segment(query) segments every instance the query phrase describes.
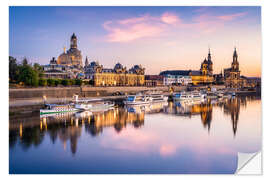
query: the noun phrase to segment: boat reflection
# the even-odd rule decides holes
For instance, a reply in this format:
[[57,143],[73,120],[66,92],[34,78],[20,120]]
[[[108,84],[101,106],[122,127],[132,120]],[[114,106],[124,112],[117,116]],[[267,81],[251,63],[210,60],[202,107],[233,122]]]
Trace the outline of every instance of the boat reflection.
[[213,112],[214,108],[220,109],[226,115],[231,115],[232,133],[236,136],[239,118],[240,108],[245,108],[247,102],[258,99],[258,97],[237,97],[237,98],[214,100],[209,100],[202,102],[180,102],[158,103],[141,106],[127,106],[123,108],[115,108],[104,111],[94,112],[86,111],[79,113],[66,113],[43,116],[29,114],[29,117],[25,117],[15,120],[11,118],[9,126],[9,142],[10,148],[14,147],[16,143],[20,144],[25,151],[31,147],[37,147],[44,141],[44,137],[48,135],[53,145],[58,139],[62,142],[64,149],[67,149],[67,145],[70,144],[70,151],[74,154],[76,153],[78,140],[82,135],[83,132],[85,132],[93,137],[100,135],[106,128],[113,128],[119,134],[126,126],[130,126],[136,129],[142,127],[144,123],[145,116],[158,113],[187,117],[200,116],[203,127],[210,131],[212,120],[213,122]]
[[133,113],[144,113],[148,114],[159,113],[164,111],[164,108],[168,106],[168,102],[158,102],[154,103],[151,103],[144,105],[145,104],[141,105],[126,105],[125,108],[128,112]]

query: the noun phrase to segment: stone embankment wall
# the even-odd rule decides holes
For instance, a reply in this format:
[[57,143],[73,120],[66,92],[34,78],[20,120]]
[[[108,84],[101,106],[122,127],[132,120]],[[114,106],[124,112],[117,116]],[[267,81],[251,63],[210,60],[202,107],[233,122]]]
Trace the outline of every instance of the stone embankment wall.
[[[74,96],[72,95],[78,94],[80,98],[81,97],[90,97],[105,96],[109,96],[116,92],[130,93],[134,93],[147,90],[154,90],[166,92],[170,91],[168,86],[148,87],[143,86],[135,87],[99,87],[84,86],[80,87],[55,87],[33,88],[18,88],[14,89],[10,88],[9,91],[9,99],[12,100],[20,99],[24,99],[43,98],[41,97],[45,96],[48,98],[70,98]],[[175,86],[173,87],[174,91],[179,91],[184,90],[187,88],[184,86]],[[222,86],[216,86],[217,89],[221,88],[225,88]]]
[[[170,88],[164,86],[160,87],[93,87],[83,86],[81,87],[58,87],[36,88],[25,88],[13,89],[9,89],[9,99],[12,100],[20,99],[39,98],[43,98],[41,97],[45,96],[48,98],[68,98],[73,97],[74,94],[78,94],[80,98],[81,97],[88,97],[107,96],[111,95],[115,92],[120,91],[118,92],[128,93],[137,92],[147,90],[153,90],[168,91],[169,89]],[[186,88],[184,87],[178,87],[174,89],[177,90],[182,90]]]
[[[80,87],[55,87],[33,88],[15,88],[17,89],[9,88],[9,105],[10,107],[35,106],[39,106],[44,103],[43,96],[46,96],[47,100],[47,103],[63,103],[71,100],[75,94],[79,95],[79,98],[85,97],[86,98],[96,97],[110,99],[124,98],[125,97],[112,96],[114,92],[130,93],[134,93],[147,90],[155,90],[169,93],[169,87],[165,86],[153,87],[142,87],[144,86],[136,87],[99,87],[84,86]],[[174,91],[179,91],[187,89],[185,86],[173,86]],[[222,86],[217,86],[216,89],[225,88]]]

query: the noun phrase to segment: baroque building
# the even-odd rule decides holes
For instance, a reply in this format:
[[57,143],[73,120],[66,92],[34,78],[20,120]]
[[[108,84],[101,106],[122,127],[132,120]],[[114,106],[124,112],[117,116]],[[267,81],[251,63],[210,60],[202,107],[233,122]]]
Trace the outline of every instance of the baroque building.
[[[94,86],[143,86],[145,82],[144,74],[145,72],[145,68],[144,68],[140,65],[135,65],[130,69],[129,70],[121,64],[119,63],[116,64],[113,69],[107,68],[105,68],[96,61],[93,61],[88,65],[84,67],[85,71],[85,74],[86,78],[92,80]],[[86,63],[89,60],[87,59]]]
[[66,51],[65,47],[64,50],[65,51],[61,54],[59,56],[57,60],[57,64],[69,66],[74,66],[78,68],[81,68],[82,66],[82,58],[81,51],[77,49],[77,38],[75,34],[73,33],[70,40],[70,49]]
[[43,72],[44,78],[53,79],[63,79],[74,78],[74,75],[72,71],[71,72],[69,68],[70,67],[58,64],[54,56],[50,61],[50,63],[46,65],[43,66],[44,74]]
[[[176,77],[178,85],[179,84],[188,84],[192,83],[193,85],[204,84],[211,84],[214,82],[213,71],[213,64],[211,56],[210,49],[209,50],[208,57],[204,59],[202,63],[201,62],[201,66],[200,70],[169,70],[161,72],[159,75],[161,75],[165,77],[169,77],[166,79],[164,79],[164,85],[168,85],[169,80],[170,82],[170,77]],[[191,82],[190,80],[191,78]]]
[[244,86],[245,80],[244,78],[241,78],[240,73],[239,67],[238,56],[236,49],[235,47],[233,55],[233,60],[231,64],[231,67],[229,68],[224,69],[224,82],[226,87],[235,88],[240,88]]
[[192,84],[196,85],[201,84],[212,84],[214,82],[213,71],[213,64],[211,55],[210,50],[210,48],[209,47],[208,57],[204,59],[202,63],[201,62],[201,67],[199,71],[192,71],[191,70],[190,75],[192,79]]

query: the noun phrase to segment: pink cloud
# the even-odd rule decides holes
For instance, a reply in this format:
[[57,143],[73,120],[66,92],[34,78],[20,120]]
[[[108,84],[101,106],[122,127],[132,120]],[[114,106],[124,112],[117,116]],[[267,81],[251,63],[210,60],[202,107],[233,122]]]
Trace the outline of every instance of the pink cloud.
[[129,27],[121,28],[112,28],[109,30],[110,32],[108,36],[107,37],[109,42],[126,42],[142,38],[147,37],[153,37],[160,34],[163,30],[162,27],[150,25],[151,24],[141,23],[137,23],[139,24],[135,24]]
[[243,13],[229,14],[231,15],[218,16],[217,18],[221,20],[228,21],[234,20],[234,19],[238,17],[242,17],[246,15],[248,13],[245,12],[241,12]]
[[202,33],[212,33],[223,27],[224,27],[225,23],[233,20],[239,17],[242,17],[246,15],[247,14],[246,12],[242,12],[242,13],[229,14],[221,16],[216,16],[208,14],[201,14],[201,15],[194,18],[193,21],[195,22],[194,26],[198,28]]
[[164,13],[161,17],[161,21],[167,24],[177,24],[181,22],[179,17],[178,16],[171,13],[165,12],[167,13]]
[[158,16],[144,15],[144,16],[128,18],[114,21],[106,21],[103,25],[104,29],[108,31],[108,33],[106,37],[106,41],[111,42],[128,42],[140,39],[158,37],[162,35],[169,35],[169,32],[175,30],[188,29],[191,31],[195,31],[198,33],[196,34],[212,33],[223,27],[224,27],[225,23],[233,20],[239,17],[243,17],[247,14],[246,12],[230,14],[219,16],[207,14],[202,14],[193,18],[191,21],[185,23],[175,14],[170,12],[166,12]]
[[177,24],[181,22],[178,16],[175,15],[171,13],[165,13],[160,16],[161,17],[156,17],[148,15],[146,15],[138,17],[128,18],[116,21],[108,21],[103,24],[104,29],[108,31],[108,36],[107,34],[106,40],[110,42],[127,42],[139,39],[159,36],[160,35],[165,31],[168,26],[168,25]]

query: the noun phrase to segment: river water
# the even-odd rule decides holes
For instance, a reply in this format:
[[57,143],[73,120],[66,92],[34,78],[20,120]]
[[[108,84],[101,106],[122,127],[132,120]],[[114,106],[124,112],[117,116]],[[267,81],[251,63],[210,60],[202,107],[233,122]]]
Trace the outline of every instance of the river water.
[[230,99],[215,100],[199,103],[194,102],[182,103],[158,103],[147,106],[125,107],[116,108],[101,112],[88,112],[60,114],[56,116],[40,117],[39,113],[30,115],[24,114],[14,117],[10,117],[9,132],[9,173],[43,173],[84,173],[91,174],[108,173],[112,174],[117,173],[148,173],[152,174],[171,173],[210,173],[221,174],[234,173],[237,167],[237,152],[253,153],[261,150],[261,97],[247,96]]

